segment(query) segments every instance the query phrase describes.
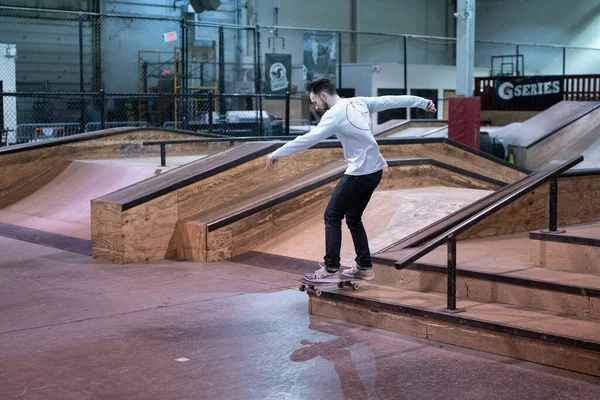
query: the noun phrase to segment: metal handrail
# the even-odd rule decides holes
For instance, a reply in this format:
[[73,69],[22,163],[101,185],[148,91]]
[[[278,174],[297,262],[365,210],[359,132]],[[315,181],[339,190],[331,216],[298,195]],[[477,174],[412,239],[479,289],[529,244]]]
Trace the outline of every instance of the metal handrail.
[[549,223],[550,231],[557,231],[557,176],[583,161],[583,155],[574,158],[551,171],[544,173],[535,173],[539,176],[524,187],[507,195],[463,222],[449,229],[428,242],[428,243],[399,260],[395,264],[396,269],[402,269],[435,249],[446,242],[448,243],[448,309],[452,311],[456,311],[456,240],[457,236],[491,214],[499,210],[545,183],[550,181],[550,196]]

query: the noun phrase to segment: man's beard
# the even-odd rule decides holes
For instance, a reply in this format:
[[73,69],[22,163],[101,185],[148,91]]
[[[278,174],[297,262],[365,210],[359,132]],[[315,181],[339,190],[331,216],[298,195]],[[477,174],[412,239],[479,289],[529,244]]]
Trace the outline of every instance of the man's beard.
[[330,109],[329,105],[326,103],[325,102],[323,108],[319,109],[316,110],[319,115],[320,116],[321,116],[327,111]]

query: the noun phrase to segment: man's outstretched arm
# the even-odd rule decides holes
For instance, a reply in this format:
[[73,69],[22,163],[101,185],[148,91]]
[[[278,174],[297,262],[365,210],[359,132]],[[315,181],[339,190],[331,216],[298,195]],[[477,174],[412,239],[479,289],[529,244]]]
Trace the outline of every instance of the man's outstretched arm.
[[267,158],[267,169],[271,169],[280,157],[287,156],[300,152],[309,148],[335,134],[337,131],[338,124],[334,116],[330,113],[325,113],[319,124],[309,132],[301,136],[296,137],[294,140],[287,143],[272,153]]
[[399,96],[390,96],[368,97],[360,97],[358,98],[367,105],[370,113],[373,113],[398,108],[412,108],[414,107],[423,109],[430,112],[435,112],[436,110],[435,106],[432,101],[418,96],[401,95]]

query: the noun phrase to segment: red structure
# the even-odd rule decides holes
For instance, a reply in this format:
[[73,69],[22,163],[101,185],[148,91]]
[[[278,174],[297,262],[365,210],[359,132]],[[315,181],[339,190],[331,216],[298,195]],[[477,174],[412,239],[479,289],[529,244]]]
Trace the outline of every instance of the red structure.
[[481,107],[480,103],[481,97],[476,97],[460,98],[449,98],[449,113],[448,138],[463,144],[472,148],[480,149],[480,115]]

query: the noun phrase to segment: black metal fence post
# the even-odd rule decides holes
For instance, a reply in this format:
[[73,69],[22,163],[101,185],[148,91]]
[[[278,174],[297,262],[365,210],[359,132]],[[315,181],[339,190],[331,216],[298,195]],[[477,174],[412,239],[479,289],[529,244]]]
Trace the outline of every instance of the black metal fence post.
[[105,129],[106,125],[106,97],[105,92],[103,88],[101,88],[100,91],[100,115],[101,129]]
[[166,165],[166,146],[165,144],[161,144],[160,147],[161,165],[161,167],[165,167]]
[[287,137],[290,133],[290,91],[286,92],[285,117],[285,134]]
[[181,113],[182,129],[187,131],[188,109],[188,104],[186,95],[187,93],[187,43],[186,26],[185,17],[181,17],[181,61],[180,65],[181,81],[180,87],[182,96],[179,101],[179,103],[181,106]]
[[[5,146],[3,145],[8,145],[8,131],[6,128],[4,121],[4,100],[3,83],[0,79],[0,147]],[[4,143],[4,138],[6,135],[6,143]]]
[[452,311],[456,310],[456,236],[450,234],[447,246],[447,275],[447,308]]
[[256,75],[256,92],[259,96],[258,95],[259,111],[259,135],[264,137],[263,114],[263,100],[261,94],[262,90],[261,85],[262,85],[261,78],[261,62],[260,60],[261,46],[260,29],[258,25],[256,27],[256,40],[255,38],[256,46],[256,62],[257,66]]
[[[218,94],[221,95],[225,93],[225,57],[224,34],[224,28],[221,24],[219,27],[219,61],[218,72],[219,70],[218,79]],[[226,116],[226,105],[223,97],[219,97],[219,113],[222,121]]]
[[516,70],[517,76],[521,76],[521,74],[519,72],[520,68],[519,63],[519,45],[516,45]]
[[342,84],[342,33],[338,31],[338,88],[341,94]]
[[[79,12],[79,69],[80,74],[79,78],[80,82],[80,93],[84,93],[84,75],[83,52],[83,14]],[[83,133],[85,129],[85,101],[82,95],[80,99],[80,125],[79,132]]]
[[212,91],[209,91],[208,94],[208,129],[209,133],[213,133],[213,120],[214,100],[214,95]]
[[407,63],[408,65],[407,58],[407,37],[403,35],[403,49],[404,69],[403,73],[404,75],[404,85],[405,95],[408,95],[408,80]]
[[258,24],[254,29],[254,52],[255,86],[255,93],[260,93],[260,72],[259,51],[259,45],[258,45],[260,38],[260,34]]

